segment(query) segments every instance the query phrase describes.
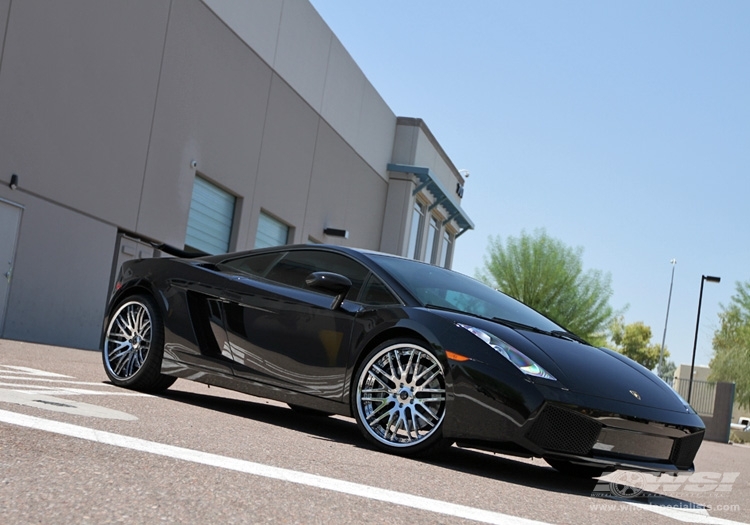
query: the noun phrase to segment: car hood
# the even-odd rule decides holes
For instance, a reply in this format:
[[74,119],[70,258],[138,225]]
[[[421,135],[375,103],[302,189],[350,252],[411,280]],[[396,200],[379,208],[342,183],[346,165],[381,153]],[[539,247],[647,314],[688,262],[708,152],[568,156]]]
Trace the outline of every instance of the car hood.
[[681,412],[691,411],[686,403],[665,383],[645,368],[631,360],[611,350],[599,348],[560,338],[528,331],[518,331],[529,340],[555,363],[562,373],[562,377],[557,378],[563,386],[573,392],[637,405]]

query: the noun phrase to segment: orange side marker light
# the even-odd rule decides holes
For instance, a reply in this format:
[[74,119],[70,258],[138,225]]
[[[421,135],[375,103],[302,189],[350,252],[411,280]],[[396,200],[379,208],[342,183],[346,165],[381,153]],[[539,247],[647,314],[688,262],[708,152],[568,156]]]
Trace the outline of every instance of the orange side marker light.
[[462,362],[470,360],[470,358],[454,352],[446,350],[446,357],[451,360]]

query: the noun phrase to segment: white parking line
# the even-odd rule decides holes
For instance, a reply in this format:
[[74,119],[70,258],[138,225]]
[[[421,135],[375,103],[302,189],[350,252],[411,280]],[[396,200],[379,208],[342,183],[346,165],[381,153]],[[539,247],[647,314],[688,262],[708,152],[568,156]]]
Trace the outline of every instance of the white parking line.
[[[26,375],[5,375],[0,373],[0,379],[4,380],[21,381],[48,382],[46,383],[60,383],[81,385],[94,386],[99,386],[111,388],[117,388],[116,386],[110,383],[102,382],[89,382],[60,379],[50,379]],[[71,376],[62,376],[66,378]]]
[[[109,396],[149,397],[149,394],[125,391],[110,383],[77,381],[74,377],[22,366],[0,365],[0,387],[11,387],[9,391],[34,395],[67,396],[89,395],[98,396],[104,395]],[[103,388],[103,390],[94,390],[75,387],[85,387],[91,386]],[[0,389],[0,401],[4,400],[1,393],[3,389]],[[58,386],[62,384],[75,386]],[[46,386],[51,384],[56,386]]]
[[131,421],[137,420],[137,417],[127,413],[97,405],[67,399],[54,396],[52,394],[61,394],[57,392],[35,392],[0,389],[0,402],[20,405],[40,409],[80,416]]
[[2,369],[4,373],[16,374],[20,376],[37,376],[48,377],[69,378],[73,378],[70,376],[64,375],[21,366],[4,365],[0,365],[0,369]]
[[544,525],[542,522],[423,497],[398,492],[316,475],[261,464],[145,440],[92,429],[84,427],[11,412],[0,410],[0,422],[11,424],[95,442],[226,469],[327,490],[460,518],[492,524],[529,525]]
[[106,396],[146,397],[153,397],[149,394],[129,391],[102,391],[54,386],[30,385],[25,384],[0,382],[0,387],[12,387],[11,390],[29,393],[57,395],[83,395]]
[[690,523],[710,525],[747,525],[744,523],[710,516],[707,511],[700,509],[684,509],[673,507],[646,504],[637,502],[628,501],[622,502],[634,507],[668,517],[684,523]]

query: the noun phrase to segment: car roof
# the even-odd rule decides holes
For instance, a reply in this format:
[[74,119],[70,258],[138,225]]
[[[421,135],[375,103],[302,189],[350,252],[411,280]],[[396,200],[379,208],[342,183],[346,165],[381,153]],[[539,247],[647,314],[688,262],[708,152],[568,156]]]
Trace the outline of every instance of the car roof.
[[332,251],[352,255],[358,258],[364,256],[369,261],[373,260],[369,255],[387,256],[397,258],[403,258],[396,255],[378,251],[328,244],[293,244],[291,245],[285,245],[226,253],[222,254],[197,257],[197,259],[213,262],[220,262],[225,260],[238,258],[251,255],[267,253],[278,253],[290,251],[307,250],[315,250]]

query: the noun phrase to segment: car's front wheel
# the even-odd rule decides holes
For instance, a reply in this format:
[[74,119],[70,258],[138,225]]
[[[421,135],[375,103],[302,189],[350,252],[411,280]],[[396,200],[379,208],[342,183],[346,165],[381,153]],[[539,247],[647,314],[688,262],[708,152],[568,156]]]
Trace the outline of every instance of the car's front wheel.
[[141,391],[155,393],[166,390],[177,378],[161,374],[161,363],[163,355],[164,335],[163,322],[159,311],[151,298],[144,295],[135,295],[124,300],[115,308],[105,333],[102,355],[105,371],[112,383],[116,385]]
[[446,412],[446,388],[445,373],[441,364],[433,353],[426,349],[420,341],[409,339],[397,339],[381,344],[366,356],[356,374],[352,392],[352,409],[359,427],[366,438],[382,450],[403,455],[426,454],[443,444],[442,427]]

